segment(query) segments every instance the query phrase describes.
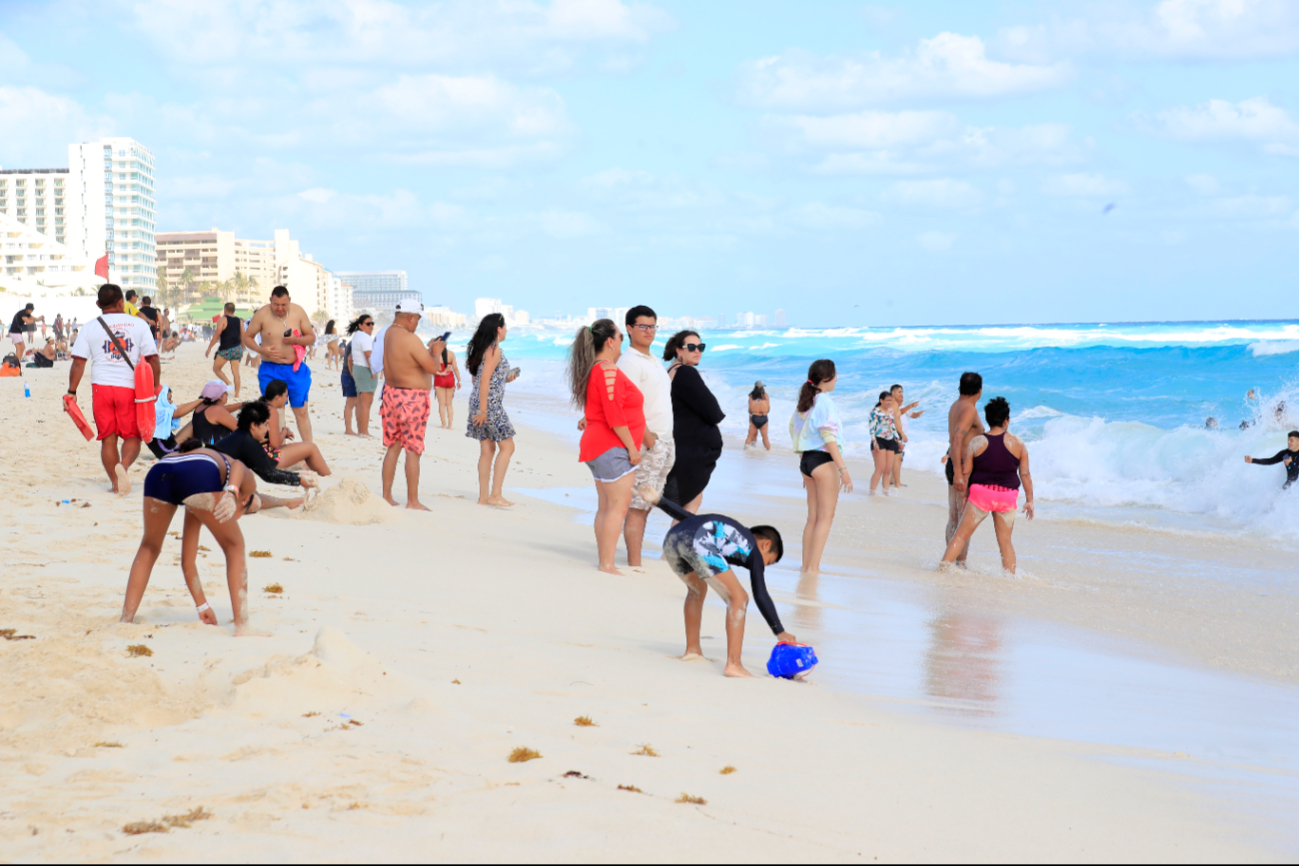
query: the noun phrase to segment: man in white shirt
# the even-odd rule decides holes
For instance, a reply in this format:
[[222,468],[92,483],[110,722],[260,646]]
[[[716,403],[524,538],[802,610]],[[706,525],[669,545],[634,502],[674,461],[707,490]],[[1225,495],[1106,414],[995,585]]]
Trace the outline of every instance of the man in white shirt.
[[[101,460],[115,492],[123,496],[132,489],[126,471],[139,455],[141,440],[137,419],[134,365],[147,362],[152,368],[155,384],[160,385],[161,373],[157,347],[147,321],[125,312],[123,291],[115,284],[106,284],[100,287],[97,300],[102,316],[83,325],[71,350],[72,358],[68,394],[75,398],[88,359],[91,363],[93,416],[101,445]],[[118,439],[123,440],[119,457]]]
[[648,515],[654,505],[641,497],[640,490],[648,486],[661,495],[675,460],[671,382],[663,364],[650,352],[657,333],[657,316],[651,308],[641,305],[629,309],[625,321],[631,348],[620,356],[618,367],[640,390],[644,397],[646,428],[633,490],[634,494],[624,525],[624,537],[630,567],[640,566],[643,541]]

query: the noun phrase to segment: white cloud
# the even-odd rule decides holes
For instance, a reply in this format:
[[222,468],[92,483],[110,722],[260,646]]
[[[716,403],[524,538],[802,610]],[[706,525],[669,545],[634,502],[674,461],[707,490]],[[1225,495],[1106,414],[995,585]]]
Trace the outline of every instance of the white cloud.
[[53,95],[34,87],[0,86],[0,115],[4,127],[0,134],[0,153],[9,168],[67,167],[69,142],[88,140],[112,133],[114,123],[109,118],[92,116],[76,101],[66,97]]
[[1188,175],[1185,180],[1188,185],[1197,192],[1203,195],[1213,195],[1220,191],[1220,185],[1218,181],[1214,176],[1202,173]]
[[789,213],[794,223],[804,228],[827,231],[842,230],[859,230],[878,225],[884,220],[879,213],[853,207],[829,205],[821,202],[811,202],[795,208]]
[[1108,178],[1098,173],[1076,173],[1072,174],[1055,175],[1047,179],[1043,186],[1042,191],[1050,195],[1076,197],[1114,197],[1126,195],[1130,190],[1126,183]]
[[384,0],[236,0],[226,3],[174,3],[169,0],[143,0],[134,4],[134,26],[153,42],[159,51],[187,65],[232,66],[251,59],[259,65],[358,64],[449,69],[490,61],[534,71],[563,68],[573,64],[583,48],[636,46],[675,26],[671,16],[654,6],[610,0],[556,0],[547,5],[531,0],[480,1],[454,0],[410,6]]
[[758,123],[762,135],[771,145],[789,152],[830,151],[812,170],[828,174],[903,174],[941,171],[956,167],[991,168],[1008,165],[1060,165],[1084,160],[1084,149],[1072,141],[1072,128],[1064,124],[1038,124],[1015,128],[970,126],[962,123],[953,113],[942,111],[861,112],[826,116],[804,115],[766,115]]
[[1273,105],[1266,97],[1261,96],[1234,103],[1216,98],[1194,107],[1175,107],[1157,113],[1153,118],[1140,114],[1133,116],[1139,125],[1163,135],[1183,141],[1208,142],[1246,142],[1258,144],[1266,153],[1299,157],[1299,126],[1286,109]]
[[1015,64],[988,59],[982,39],[944,31],[931,39],[922,39],[915,50],[891,59],[877,52],[851,57],[821,57],[799,49],[746,64],[741,73],[740,96],[744,101],[762,107],[798,111],[843,110],[904,100],[965,98],[975,99],[1038,91],[1060,85],[1072,77],[1072,69],[1066,64],[1043,65]]
[[993,43],[1005,57],[1030,62],[1088,53],[1136,58],[1244,60],[1283,55],[1299,51],[1299,5],[1290,0],[1167,0],[1137,9],[1118,3],[1091,6],[1091,14],[1040,25],[1021,25],[1002,29]]
[[630,209],[672,209],[695,208],[719,205],[727,200],[726,195],[716,188],[691,182],[676,175],[658,176],[645,171],[614,168],[598,172],[580,181],[579,188],[592,199],[604,203]]
[[923,248],[931,252],[944,252],[951,248],[957,237],[953,234],[936,231],[929,231],[917,235],[916,239]]
[[608,233],[609,228],[606,224],[586,213],[555,210],[548,210],[538,215],[539,223],[543,232],[552,237],[563,239],[573,239]]
[[911,181],[897,181],[880,195],[883,200],[904,205],[925,207],[966,209],[975,207],[983,202],[983,193],[968,182],[947,178],[942,179]]

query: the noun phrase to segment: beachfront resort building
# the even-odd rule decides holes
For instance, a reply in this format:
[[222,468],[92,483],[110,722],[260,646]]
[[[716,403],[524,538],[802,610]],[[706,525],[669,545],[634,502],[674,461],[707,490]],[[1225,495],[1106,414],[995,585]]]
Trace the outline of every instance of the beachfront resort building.
[[343,282],[314,260],[313,255],[302,253],[299,242],[291,238],[289,229],[276,229],[272,240],[239,239],[234,232],[213,228],[207,231],[170,232],[157,234],[158,255],[169,284],[219,286],[226,284],[234,288],[230,300],[242,305],[257,306],[267,303],[275,285],[286,285],[295,301],[312,315],[322,312],[337,320],[349,315],[351,310],[350,293],[343,293]]
[[66,288],[70,294],[79,289],[84,294],[89,292],[102,281],[95,277],[92,261],[5,213],[0,212],[0,291],[25,296],[44,294],[42,288]]
[[340,271],[337,275],[353,287],[354,292],[365,293],[390,292],[407,292],[409,288],[407,272],[398,270],[392,271]]
[[73,254],[93,261],[107,254],[110,281],[146,294],[156,286],[155,244],[156,212],[154,162],[151,152],[136,140],[119,136],[68,145],[69,168],[20,169],[0,170],[0,212],[63,246]]

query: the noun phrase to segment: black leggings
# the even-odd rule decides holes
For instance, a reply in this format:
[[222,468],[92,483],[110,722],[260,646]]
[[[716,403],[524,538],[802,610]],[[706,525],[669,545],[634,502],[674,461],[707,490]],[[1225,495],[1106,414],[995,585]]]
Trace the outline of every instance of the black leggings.
[[812,477],[814,470],[827,463],[833,463],[833,458],[828,452],[819,450],[803,452],[800,462],[800,470],[806,477]]

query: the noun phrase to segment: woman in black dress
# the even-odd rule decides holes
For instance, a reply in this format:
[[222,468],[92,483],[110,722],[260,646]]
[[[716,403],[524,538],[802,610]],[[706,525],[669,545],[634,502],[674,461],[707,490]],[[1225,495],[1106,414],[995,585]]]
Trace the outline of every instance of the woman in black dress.
[[692,513],[698,513],[704,493],[723,447],[722,436],[718,427],[725,415],[697,369],[705,347],[696,331],[684,330],[669,338],[662,359],[673,362],[667,371],[672,381],[671,395],[674,417],[674,437],[676,452],[676,462],[667,479],[664,497],[681,504]]

